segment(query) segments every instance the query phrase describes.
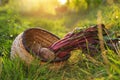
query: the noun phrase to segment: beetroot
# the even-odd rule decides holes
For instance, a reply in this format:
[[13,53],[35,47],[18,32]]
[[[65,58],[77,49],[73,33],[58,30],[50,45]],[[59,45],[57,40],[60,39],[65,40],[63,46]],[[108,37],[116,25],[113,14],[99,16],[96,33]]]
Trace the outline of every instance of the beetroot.
[[[88,50],[88,48],[91,53],[92,51],[91,55],[95,55],[92,53],[97,53],[99,50],[99,44],[98,31],[98,27],[102,27],[103,35],[103,36],[107,36],[108,31],[102,23],[101,26],[95,25],[97,26],[93,26],[84,30],[78,31],[74,31],[69,33],[62,39],[56,42],[49,47],[51,51],[52,50],[57,56],[57,57],[61,57],[59,58],[65,57],[68,53],[69,55],[70,51],[77,49],[80,49],[84,52]],[[107,44],[111,44],[109,40],[108,40],[104,42],[107,42]]]

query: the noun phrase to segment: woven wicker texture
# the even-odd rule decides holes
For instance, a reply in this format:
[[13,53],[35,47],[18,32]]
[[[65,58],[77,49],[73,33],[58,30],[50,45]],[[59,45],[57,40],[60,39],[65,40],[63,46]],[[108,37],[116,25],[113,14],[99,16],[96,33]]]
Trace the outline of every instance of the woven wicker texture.
[[53,34],[45,30],[37,28],[33,28],[29,29],[25,31],[24,32],[22,37],[22,41],[25,48],[28,52],[31,52],[36,54],[39,53],[39,49],[42,47],[46,47],[46,48],[53,44],[55,42],[59,40],[59,38]]
[[[32,28],[28,29],[22,33],[18,35],[14,41],[13,42],[11,49],[11,58],[15,58],[15,56],[18,56],[23,60],[28,63],[29,63],[35,59],[35,55],[34,57],[33,54],[37,54],[38,53],[40,48],[46,47],[46,48],[53,44],[55,42],[59,40],[59,38],[53,34],[45,30],[37,28]],[[55,60],[51,61],[52,62],[58,62],[67,60],[70,56],[70,54],[67,55],[67,56],[61,59],[56,58]]]
[[29,63],[34,59],[32,55],[30,55],[28,51],[27,51],[22,43],[22,37],[23,33],[22,33],[18,35],[14,41],[11,48],[11,55],[10,55],[13,60],[16,56],[18,56],[27,63]]

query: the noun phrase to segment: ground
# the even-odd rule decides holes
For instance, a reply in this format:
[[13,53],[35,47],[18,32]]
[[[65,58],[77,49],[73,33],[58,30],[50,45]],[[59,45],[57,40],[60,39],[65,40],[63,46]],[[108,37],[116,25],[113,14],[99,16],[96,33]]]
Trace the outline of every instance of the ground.
[[[120,29],[120,21],[119,16],[120,18],[120,13],[119,4],[114,4],[110,5],[103,5],[93,9],[91,9],[83,13],[67,13],[57,16],[51,16],[41,17],[35,16],[33,17],[21,15],[11,10],[7,5],[4,7],[0,7],[0,50],[1,56],[4,55],[0,59],[0,63],[2,60],[2,73],[0,73],[0,76],[1,80],[119,80],[120,76],[120,61],[119,56],[120,58],[120,52],[116,53],[109,49],[108,48],[103,56],[101,52],[96,56],[95,57],[91,57],[88,55],[86,55],[79,50],[75,51],[72,52],[72,56],[69,60],[65,62],[64,66],[62,66],[59,68],[54,68],[53,64],[49,63],[47,63],[43,65],[39,64],[41,62],[37,61],[39,60],[33,61],[33,63],[29,65],[20,60],[19,58],[15,60],[11,60],[10,57],[10,51],[12,43],[16,36],[25,30],[31,27],[37,27],[46,29],[61,38],[67,33],[71,31],[76,27],[83,28],[89,27],[93,25],[98,24],[97,20],[100,18],[102,23],[105,24],[106,28],[107,28],[114,33],[118,33],[116,34],[119,35]],[[98,17],[98,15],[100,11],[100,15]],[[1,67],[1,62],[0,64],[0,69]],[[52,69],[49,67],[53,67]]]

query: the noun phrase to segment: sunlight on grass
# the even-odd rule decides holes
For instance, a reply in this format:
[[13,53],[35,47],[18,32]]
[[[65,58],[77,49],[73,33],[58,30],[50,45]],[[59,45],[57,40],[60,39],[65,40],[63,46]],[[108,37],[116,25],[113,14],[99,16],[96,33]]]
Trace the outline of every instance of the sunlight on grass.
[[[54,11],[55,7],[60,3],[56,0],[51,0],[53,1],[49,0],[19,0],[21,1],[16,1],[17,5],[16,3],[15,6],[19,9],[20,9],[21,12],[24,12],[33,13],[37,15],[37,14],[41,14],[42,12],[51,14],[55,14],[55,9]],[[18,7],[19,7],[20,8],[18,8]]]
[[71,56],[69,60],[70,62],[70,63],[74,64],[79,62],[80,60],[84,58],[84,55],[82,55],[82,51],[80,50],[76,50],[71,52]]
[[[115,32],[119,34],[120,30],[120,7],[119,3],[111,4],[110,2],[108,6],[106,2],[104,5],[104,2],[100,3],[100,1],[118,1],[120,0],[69,0],[70,2],[72,1],[72,7],[74,7],[74,9],[70,9],[71,3],[69,7],[66,3],[67,0],[10,0],[12,4],[8,4],[4,6],[0,6],[0,53],[4,54],[5,55],[1,58],[0,56],[0,80],[119,80],[120,78],[120,44],[118,47],[118,54],[114,51],[108,48],[105,50],[107,54],[103,55],[108,62],[108,64],[103,63],[105,62],[105,61],[100,53],[96,53],[97,56],[92,57],[85,54],[81,51],[79,50],[73,51],[72,50],[70,60],[66,61],[64,65],[58,65],[54,67],[52,63],[46,63],[45,65],[41,64],[40,65],[38,60],[29,65],[26,64],[22,61],[18,59],[12,60],[10,58],[10,51],[12,43],[16,36],[20,33],[29,28],[34,27],[43,28],[62,38],[64,37],[64,35],[71,31],[76,27],[78,27],[82,29],[85,28],[98,24],[100,22],[105,24],[105,25],[112,34]],[[68,7],[67,8],[71,10],[64,14],[62,11],[64,5]],[[55,14],[54,8],[56,8],[56,6],[60,6],[60,10],[57,15],[52,15]],[[97,14],[100,9],[102,15],[98,17],[98,21],[100,17],[103,19],[97,23]],[[89,7],[87,7],[84,12],[84,10],[86,3],[87,3]],[[39,16],[43,11],[44,16]],[[113,35],[109,37],[115,38],[115,36]],[[80,1],[81,3],[79,5],[77,1]],[[32,16],[28,14],[33,14],[36,16]],[[79,12],[75,12],[76,8]],[[53,70],[49,68],[52,66]],[[58,70],[57,67],[61,67]],[[94,1],[92,2],[88,3],[90,2],[88,1]],[[85,3],[81,2],[83,1],[85,2]],[[12,2],[15,1],[16,3]],[[100,6],[98,4],[99,2]]]
[[65,4],[67,1],[68,0],[58,0],[60,4]]
[[[21,4],[24,5],[21,7],[23,7],[29,10],[29,9],[34,8],[32,9],[37,9],[39,6],[40,0],[21,0]],[[27,4],[26,5],[26,3],[27,3]]]

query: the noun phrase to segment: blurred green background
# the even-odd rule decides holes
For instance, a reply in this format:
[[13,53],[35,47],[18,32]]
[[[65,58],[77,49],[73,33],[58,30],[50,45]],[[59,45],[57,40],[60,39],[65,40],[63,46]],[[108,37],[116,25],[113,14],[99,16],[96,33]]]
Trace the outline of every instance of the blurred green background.
[[[82,28],[86,28],[96,24],[101,23],[105,24],[106,28],[107,28],[114,33],[117,33],[118,36],[120,32],[120,0],[0,0],[0,53],[1,57],[3,54],[3,61],[4,63],[3,68],[3,72],[0,77],[1,77],[1,80],[53,80],[119,80],[120,76],[120,61],[118,56],[114,53],[110,51],[107,57],[108,58],[112,61],[109,65],[95,65],[94,61],[85,57],[85,55],[82,55],[80,51],[76,52],[76,51],[73,53],[80,53],[79,55],[80,60],[75,59],[71,62],[70,60],[67,65],[68,66],[66,66],[58,72],[49,70],[50,75],[44,75],[47,74],[47,69],[43,67],[33,66],[32,67],[32,68],[27,67],[23,64],[21,62],[21,65],[16,65],[19,63],[15,62],[14,63],[9,59],[10,57],[10,51],[12,43],[16,36],[25,30],[32,27],[36,27],[43,28],[62,38],[65,34],[71,31],[75,28],[78,27],[82,29]],[[97,60],[103,63],[102,60],[101,56],[97,57],[95,61]],[[99,18],[102,21],[98,22]],[[112,66],[110,67],[108,69],[108,66]],[[18,70],[20,67],[20,71]],[[38,70],[37,74],[36,70]],[[71,64],[74,63],[76,64]],[[36,73],[35,75],[33,74]],[[34,75],[33,77],[31,76]]]

